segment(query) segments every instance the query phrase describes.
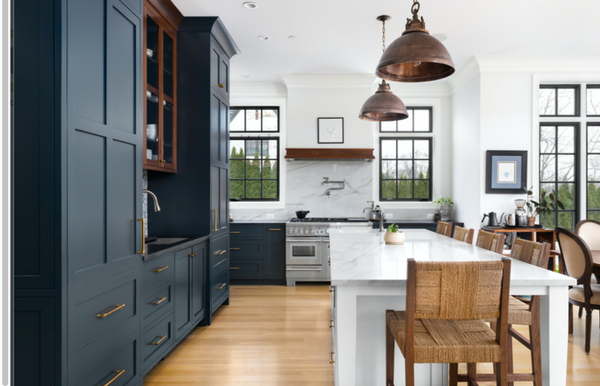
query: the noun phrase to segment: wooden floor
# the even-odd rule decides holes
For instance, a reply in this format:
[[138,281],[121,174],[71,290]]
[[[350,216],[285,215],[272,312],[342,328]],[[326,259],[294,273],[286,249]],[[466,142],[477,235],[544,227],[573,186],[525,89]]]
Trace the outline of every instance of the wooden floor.
[[[144,378],[144,386],[191,385],[222,386],[228,385],[271,386],[333,386],[333,371],[328,359],[331,348],[331,332],[328,326],[330,315],[330,296],[327,285],[299,285],[295,287],[273,286],[231,286],[231,305],[221,307],[213,316],[213,324],[208,327],[198,327]],[[585,318],[574,320],[574,334],[569,337],[567,386],[600,385],[600,338],[599,313],[595,311],[592,325],[591,354],[586,356],[583,348],[584,344]],[[514,349],[516,370],[525,372],[530,371],[530,361],[527,350],[515,342]],[[491,366],[480,365],[481,372],[491,372]],[[516,382],[516,386],[530,384]],[[402,385],[404,381],[398,380],[397,385]]]

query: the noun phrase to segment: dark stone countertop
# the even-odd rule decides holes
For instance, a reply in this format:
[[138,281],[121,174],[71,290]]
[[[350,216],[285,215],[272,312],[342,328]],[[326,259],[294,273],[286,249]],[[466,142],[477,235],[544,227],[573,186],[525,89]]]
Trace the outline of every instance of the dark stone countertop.
[[210,235],[200,236],[196,235],[174,236],[163,236],[165,235],[155,236],[154,235],[151,237],[158,238],[187,238],[184,240],[171,244],[162,244],[156,245],[150,244],[146,244],[146,252],[143,256],[143,261],[145,262],[173,251],[189,247],[193,245],[206,240],[210,238]]

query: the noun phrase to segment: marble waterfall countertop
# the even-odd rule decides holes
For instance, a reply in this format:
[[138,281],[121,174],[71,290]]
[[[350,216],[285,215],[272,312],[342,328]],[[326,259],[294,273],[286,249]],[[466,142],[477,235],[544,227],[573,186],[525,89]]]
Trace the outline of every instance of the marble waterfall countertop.
[[[430,231],[413,229],[403,230],[407,238],[403,245],[387,245],[382,241],[383,234],[375,230],[340,229],[342,230],[330,230],[331,270],[331,285],[336,286],[350,285],[355,286],[376,286],[405,285],[407,277],[407,258],[413,258],[418,261],[472,261],[499,260],[500,255]],[[550,286],[576,285],[575,279],[521,262],[513,259],[511,267],[511,287],[536,284]]]

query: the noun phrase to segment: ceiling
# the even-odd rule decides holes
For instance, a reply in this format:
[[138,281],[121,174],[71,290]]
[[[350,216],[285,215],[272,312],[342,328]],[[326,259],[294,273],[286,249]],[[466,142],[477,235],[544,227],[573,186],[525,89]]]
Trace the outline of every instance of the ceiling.
[[[184,16],[219,16],[242,52],[231,61],[231,81],[235,83],[280,83],[279,74],[364,74],[373,73],[381,55],[382,24],[375,18],[383,13],[393,17],[386,24],[387,45],[402,34],[413,0],[253,0],[259,6],[253,10],[242,7],[245,0],[172,0]],[[600,0],[421,0],[421,10],[418,15],[423,16],[430,34],[444,34],[448,37],[444,42],[458,70],[474,55],[507,55],[511,56],[544,55],[600,55],[600,31],[598,20],[600,13]],[[270,36],[268,41],[257,40],[259,35]],[[290,34],[297,38],[289,39]]]

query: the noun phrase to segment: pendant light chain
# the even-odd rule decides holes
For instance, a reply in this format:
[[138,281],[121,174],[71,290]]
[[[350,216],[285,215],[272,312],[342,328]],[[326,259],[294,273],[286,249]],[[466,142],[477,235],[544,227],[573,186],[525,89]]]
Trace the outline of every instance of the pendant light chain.
[[382,29],[382,47],[382,51],[385,52],[385,20],[384,18],[382,21],[383,26]]

